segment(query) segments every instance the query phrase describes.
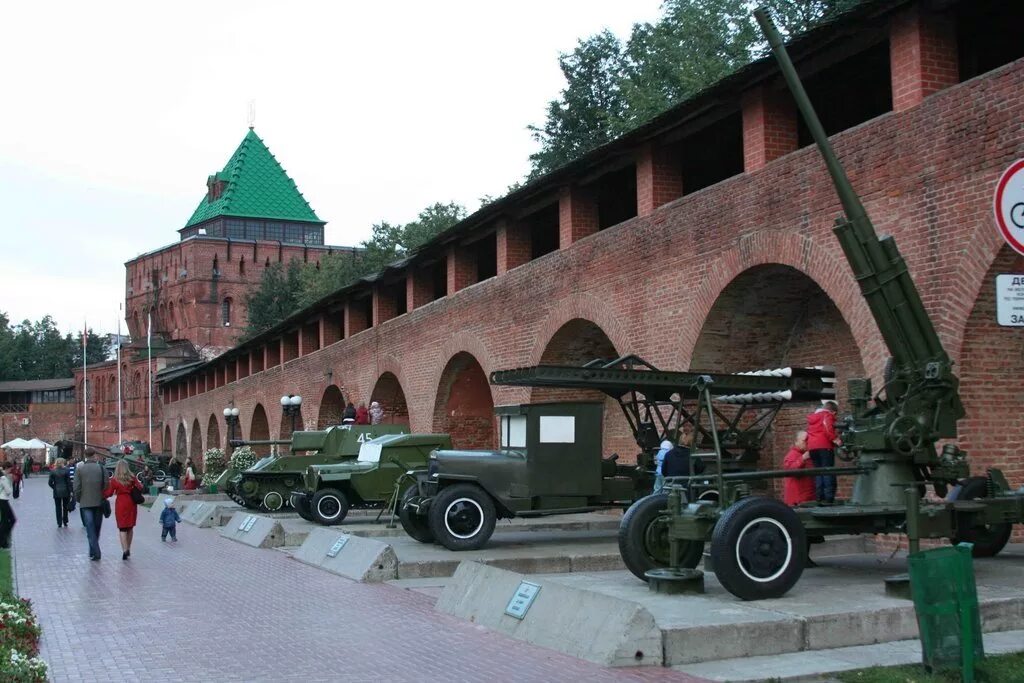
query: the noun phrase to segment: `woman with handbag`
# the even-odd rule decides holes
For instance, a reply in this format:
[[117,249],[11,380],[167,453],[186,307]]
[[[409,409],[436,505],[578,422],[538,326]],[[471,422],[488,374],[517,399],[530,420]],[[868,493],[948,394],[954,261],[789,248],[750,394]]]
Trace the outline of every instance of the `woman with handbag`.
[[140,483],[132,474],[126,461],[122,459],[117,463],[113,476],[103,493],[104,499],[116,494],[114,513],[115,518],[120,534],[120,540],[123,551],[122,559],[127,560],[130,556],[133,533],[137,520],[137,509],[139,504],[145,500]]
[[9,463],[4,462],[0,467],[0,547],[5,549],[10,547],[10,535],[16,520],[15,516],[11,507],[10,501],[13,496],[13,486],[9,474],[12,466]]

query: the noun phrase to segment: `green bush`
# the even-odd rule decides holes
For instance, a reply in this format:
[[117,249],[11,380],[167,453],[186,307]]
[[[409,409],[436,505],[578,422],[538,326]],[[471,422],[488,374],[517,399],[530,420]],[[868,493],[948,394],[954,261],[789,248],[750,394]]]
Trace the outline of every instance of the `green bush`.
[[226,468],[226,457],[224,451],[219,448],[211,448],[206,450],[203,457],[205,470],[201,482],[202,486],[208,486],[214,483]]
[[255,452],[248,446],[244,446],[235,449],[230,459],[230,467],[235,470],[242,471],[246,470],[253,466],[259,459]]

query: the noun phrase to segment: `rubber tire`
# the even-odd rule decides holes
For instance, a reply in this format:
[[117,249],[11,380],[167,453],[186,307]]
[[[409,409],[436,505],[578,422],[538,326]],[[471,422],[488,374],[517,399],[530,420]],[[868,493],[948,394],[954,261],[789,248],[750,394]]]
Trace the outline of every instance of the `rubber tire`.
[[[311,500],[311,513],[317,523],[326,526],[333,526],[342,522],[347,515],[349,508],[349,502],[343,492],[339,490],[331,488],[319,489]],[[320,503],[329,498],[334,498],[339,509],[334,517],[328,518],[323,516],[320,512]]]
[[407,508],[406,503],[413,497],[418,494],[418,486],[414,484],[403,493],[399,505],[398,515],[403,528],[411,538],[422,543],[431,544],[435,542],[435,537],[430,529],[427,517],[419,514]]
[[[455,484],[443,488],[434,498],[428,512],[428,526],[437,542],[449,550],[458,551],[479,549],[487,542],[493,533],[496,522],[496,509],[490,496],[480,487],[474,484]],[[452,534],[446,523],[446,512],[448,507],[460,499],[467,499],[476,504],[482,516],[481,524],[475,533],[467,538],[461,538]]]
[[[667,525],[665,529],[665,554],[659,554],[651,551],[647,543],[650,526],[660,520],[667,523],[666,513],[668,494],[662,493],[654,493],[638,500],[627,510],[620,523],[618,534],[618,544],[621,556],[626,567],[642,581],[647,581],[645,574],[648,570],[668,567],[667,546]],[[695,568],[700,562],[703,556],[704,542],[685,542],[687,546],[684,552],[681,567],[690,569]],[[660,529],[657,533],[661,535]]]
[[[949,539],[952,544],[967,542],[973,544],[972,556],[977,558],[992,557],[1002,551],[1009,541],[1012,531],[1012,523],[1003,523],[989,526],[983,538],[979,538],[977,530],[970,530]],[[963,481],[961,485],[953,490],[949,496],[949,500],[973,500],[987,497],[987,479],[983,477],[972,477]]]
[[[301,518],[312,523],[316,521],[312,514],[312,510],[308,498],[304,497],[293,497],[291,500],[294,508]],[[296,505],[295,500],[301,500],[302,502]]]
[[[806,552],[806,534],[798,517],[792,509],[778,500],[757,496],[742,499],[725,510],[714,527],[710,552],[717,579],[732,594],[744,600],[755,600],[781,597],[795,585],[803,571]],[[780,569],[775,578],[769,581],[757,581],[745,573],[738,560],[737,545],[749,524],[760,519],[768,519],[781,526],[789,536],[788,561]]]

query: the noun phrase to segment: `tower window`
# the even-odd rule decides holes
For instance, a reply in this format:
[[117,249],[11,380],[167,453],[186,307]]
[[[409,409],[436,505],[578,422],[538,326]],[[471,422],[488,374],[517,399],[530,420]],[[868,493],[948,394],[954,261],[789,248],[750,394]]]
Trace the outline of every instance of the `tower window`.
[[225,298],[222,303],[222,322],[223,326],[231,326],[231,312],[232,302],[231,298]]

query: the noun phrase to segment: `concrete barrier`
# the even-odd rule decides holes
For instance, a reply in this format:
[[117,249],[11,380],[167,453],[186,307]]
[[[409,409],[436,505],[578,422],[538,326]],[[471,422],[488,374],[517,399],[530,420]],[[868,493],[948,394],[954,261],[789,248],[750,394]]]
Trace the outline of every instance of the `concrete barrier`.
[[[636,603],[530,576],[525,586],[523,575],[475,562],[463,561],[444,589],[436,604],[438,610],[525,641],[606,666],[661,666],[664,658],[661,632],[650,612]],[[523,604],[533,590],[537,587],[532,602],[523,610]],[[521,619],[507,612],[518,613]]]
[[220,528],[220,536],[257,548],[271,548],[283,546],[284,541],[284,532],[279,522],[274,519],[253,514],[243,510],[234,514],[228,524]]
[[208,528],[220,525],[221,518],[225,514],[233,514],[242,510],[241,506],[234,503],[229,503],[209,501],[194,501],[186,504],[184,511],[178,511],[183,522],[202,528]]
[[360,582],[378,582],[398,578],[398,561],[391,546],[378,540],[345,534],[333,529],[325,528],[316,528],[311,530],[302,543],[292,555],[293,559]]

